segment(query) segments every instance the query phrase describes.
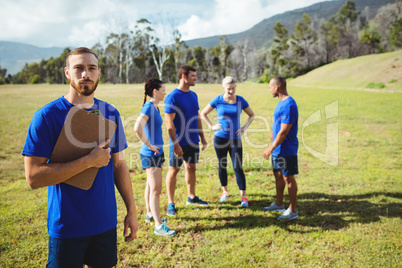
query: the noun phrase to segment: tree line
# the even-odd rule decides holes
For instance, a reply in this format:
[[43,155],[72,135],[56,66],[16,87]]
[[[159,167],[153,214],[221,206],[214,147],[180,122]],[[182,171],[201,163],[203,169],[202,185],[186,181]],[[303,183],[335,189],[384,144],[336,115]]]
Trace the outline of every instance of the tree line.
[[[402,3],[398,2],[381,7],[376,14],[371,14],[368,7],[361,11],[357,11],[353,1],[347,0],[336,14],[327,19],[312,18],[305,13],[295,26],[292,35],[287,28],[278,21],[273,28],[275,34],[270,48],[255,49],[252,40],[247,39],[235,44],[228,44],[226,36],[220,36],[218,45],[209,49],[198,46],[189,48],[181,38],[179,31],[173,27],[163,33],[170,40],[160,41],[161,33],[154,29],[152,23],[146,19],[138,20],[133,29],[119,34],[110,33],[104,43],[97,43],[92,48],[99,57],[99,65],[102,70],[101,83],[142,83],[150,78],[157,77],[167,83],[177,83],[176,73],[179,66],[186,64],[197,68],[198,81],[205,83],[220,83],[223,77],[230,75],[241,81],[253,80],[260,82],[268,82],[272,77],[280,75],[286,78],[298,76],[322,65],[341,59],[396,50],[402,48]],[[6,75],[7,70],[0,67],[0,84],[9,83],[21,84],[36,83],[67,83],[64,73],[65,58],[70,49],[66,48],[58,58],[43,59],[40,63],[26,64],[20,72],[14,75]]]

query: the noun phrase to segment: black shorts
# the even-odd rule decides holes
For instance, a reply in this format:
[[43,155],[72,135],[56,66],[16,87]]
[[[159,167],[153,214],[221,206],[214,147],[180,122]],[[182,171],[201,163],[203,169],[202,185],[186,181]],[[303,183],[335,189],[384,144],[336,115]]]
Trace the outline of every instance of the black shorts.
[[164,153],[160,154],[162,155],[156,156],[145,156],[141,154],[140,153],[142,168],[144,170],[147,168],[153,167],[157,167],[161,168],[165,162]]
[[183,153],[183,157],[181,158],[177,158],[174,154],[174,149],[173,145],[170,146],[169,157],[169,165],[173,167],[180,167],[182,166],[184,160],[186,163],[191,163],[195,164],[198,163],[199,155],[199,145],[197,144],[192,144],[188,145],[183,145],[181,146]]
[[63,239],[54,238],[49,236],[49,246],[48,261],[46,267],[78,267],[82,268],[84,264],[94,267],[114,267],[117,263],[117,239],[116,228],[111,230],[97,235],[77,238]]
[[284,176],[287,176],[294,175],[298,174],[298,162],[297,155],[295,156],[279,156],[281,155],[272,154],[272,163],[273,171],[281,171]]

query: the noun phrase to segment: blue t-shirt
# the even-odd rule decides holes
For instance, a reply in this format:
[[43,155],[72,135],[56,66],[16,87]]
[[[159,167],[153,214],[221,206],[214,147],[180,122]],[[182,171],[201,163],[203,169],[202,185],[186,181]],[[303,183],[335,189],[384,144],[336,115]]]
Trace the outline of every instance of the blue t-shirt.
[[198,111],[199,109],[198,98],[195,92],[191,91],[187,92],[182,91],[176,88],[171,93],[166,96],[165,101],[165,113],[174,113],[176,114],[175,118],[173,122],[176,130],[176,135],[180,145],[198,144],[200,140],[199,141],[198,120]]
[[148,146],[143,143],[141,148],[140,153],[141,154],[148,157],[161,155],[163,152],[163,143],[164,145],[162,134],[162,122],[163,124],[162,118],[159,112],[155,107],[151,101],[147,101],[142,108],[140,114],[144,114],[148,116],[147,124],[144,127],[144,131],[148,140],[149,140],[152,145],[159,147],[159,154],[155,154],[155,152],[151,151]]
[[219,95],[213,99],[209,103],[211,107],[215,108],[218,116],[217,121],[221,125],[221,129],[214,132],[215,136],[228,139],[238,139],[242,137],[236,134],[236,130],[240,129],[240,115],[243,109],[245,109],[250,106],[247,101],[241,96],[236,96],[237,100],[236,103],[230,104],[224,100],[223,95]]
[[274,111],[273,126],[273,131],[272,129],[273,137],[274,141],[281,128],[281,124],[292,124],[291,128],[288,134],[283,142],[277,147],[273,150],[273,154],[284,156],[297,156],[298,147],[299,143],[297,138],[298,126],[298,108],[296,103],[294,99],[290,96],[283,101],[279,101]]
[[[111,159],[108,165],[99,169],[93,184],[89,190],[83,190],[64,183],[48,186],[48,211],[47,220],[48,232],[51,237],[58,238],[71,238],[82,237],[99,234],[110,230],[116,227],[117,223],[117,213],[114,182],[113,161]],[[64,124],[64,122],[70,109],[73,105],[67,101],[64,97],[61,97],[46,105],[35,113],[28,130],[26,141],[22,154],[27,155],[50,158],[51,154]],[[111,153],[116,153],[124,150],[127,146],[125,135],[119,112],[112,105],[94,98],[94,106],[87,111],[98,110],[101,116],[116,123],[117,127],[113,137],[110,143]]]

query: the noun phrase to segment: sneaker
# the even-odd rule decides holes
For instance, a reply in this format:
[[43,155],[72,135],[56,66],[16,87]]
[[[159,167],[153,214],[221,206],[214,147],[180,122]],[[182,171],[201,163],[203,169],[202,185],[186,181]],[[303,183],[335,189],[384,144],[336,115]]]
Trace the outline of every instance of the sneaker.
[[225,202],[229,197],[229,193],[227,192],[223,192],[225,193],[221,193],[219,196],[220,200],[220,202]]
[[158,235],[165,236],[172,236],[176,235],[176,232],[173,230],[168,228],[165,223],[163,224],[158,227],[155,226],[154,233]]
[[[154,220],[152,215],[150,215],[146,214],[145,221],[145,222],[150,223],[152,223]],[[167,219],[165,218],[161,218],[161,221],[164,223],[168,222],[167,221]]]
[[175,205],[174,203],[170,203],[169,205],[168,203],[167,210],[167,215],[171,217],[175,216],[177,211],[176,210]]
[[187,205],[191,205],[198,204],[200,206],[207,206],[210,204],[207,202],[202,200],[197,196],[192,199],[189,196],[186,203]]
[[264,210],[274,211],[283,212],[285,211],[284,205],[280,206],[276,205],[276,202],[272,202],[274,203],[271,203],[271,205],[267,207],[264,207]]
[[246,197],[242,197],[241,202],[241,207],[249,207],[248,200]]
[[284,213],[276,219],[281,220],[287,219],[289,220],[293,220],[297,218],[298,218],[298,211],[295,212],[295,213],[290,210],[290,208],[286,209]]

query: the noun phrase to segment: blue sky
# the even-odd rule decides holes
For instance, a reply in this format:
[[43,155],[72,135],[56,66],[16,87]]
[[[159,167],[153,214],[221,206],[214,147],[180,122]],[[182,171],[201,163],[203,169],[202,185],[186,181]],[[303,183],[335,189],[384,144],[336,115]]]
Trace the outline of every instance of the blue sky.
[[147,18],[159,32],[166,32],[167,24],[172,25],[178,29],[182,35],[182,39],[186,40],[217,35],[237,33],[249,29],[264,19],[283,12],[311,5],[324,0],[203,0],[199,1],[167,0],[95,0],[90,1],[76,0],[65,1],[53,0],[0,0],[0,40],[26,43],[42,47],[92,46],[97,42],[103,42],[107,34],[111,32],[120,32],[132,28],[138,19]]

